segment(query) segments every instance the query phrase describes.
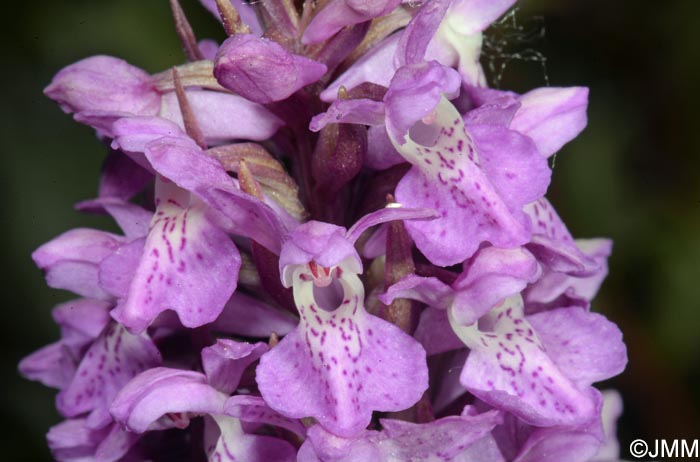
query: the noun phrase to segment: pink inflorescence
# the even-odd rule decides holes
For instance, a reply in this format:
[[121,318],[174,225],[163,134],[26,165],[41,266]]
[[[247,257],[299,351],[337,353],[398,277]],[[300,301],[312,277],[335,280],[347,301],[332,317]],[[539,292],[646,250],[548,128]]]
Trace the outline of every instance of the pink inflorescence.
[[512,6],[515,0],[334,0],[297,2],[290,0],[201,0],[220,21],[229,37],[219,45],[197,40],[176,0],[170,2],[188,62],[154,75],[110,56],[92,56],[60,70],[44,93],[110,145],[97,198],[78,203],[80,211],[109,214],[121,228],[120,234],[84,228],[68,231],[35,250],[33,257],[51,287],[73,291],[79,298],[53,308],[62,338],[22,360],[21,374],[59,390],[57,408],[65,420],[48,430],[48,443],[56,461],[148,461],[181,447],[177,460],[269,462],[617,461],[614,429],[621,401],[616,392],[601,393],[591,385],[621,373],[628,359],[620,330],[603,316],[590,311],[590,304],[605,276],[612,243],[606,239],[575,240],[545,197],[552,173],[547,160],[585,127],[588,89],[545,87],[521,94],[489,88],[479,59],[483,32]]

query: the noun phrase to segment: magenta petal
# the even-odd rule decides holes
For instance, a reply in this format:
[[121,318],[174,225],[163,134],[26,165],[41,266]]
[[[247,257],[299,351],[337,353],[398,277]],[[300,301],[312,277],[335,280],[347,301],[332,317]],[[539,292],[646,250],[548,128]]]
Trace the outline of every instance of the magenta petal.
[[50,428],[47,434],[47,442],[52,454],[58,461],[65,462],[82,462],[90,460],[94,460],[94,456],[98,446],[108,434],[109,428],[96,429],[92,429],[86,425],[86,419],[68,419]]
[[361,0],[331,0],[316,14],[311,22],[306,28],[302,37],[302,43],[307,45],[321,42],[331,37],[345,27],[367,21],[386,14],[390,12],[399,5],[400,0],[375,0],[371,1]]
[[188,137],[180,134],[175,136],[162,136],[154,139],[143,146],[146,157],[155,170],[164,177],[172,181],[181,188],[191,192],[198,193],[215,188],[221,188],[227,190],[235,190],[234,182],[217,160],[207,155]]
[[236,287],[238,271],[241,263],[238,251],[226,233],[209,221],[205,214],[206,209],[200,202],[189,205],[181,202],[187,199],[188,194],[171,184],[159,183],[158,189],[167,189],[166,194],[159,194],[161,202],[157,207],[156,214],[147,238],[142,256],[126,297],[115,309],[112,314],[115,319],[124,324],[133,332],[142,332],[162,311],[170,309],[176,312],[185,327],[195,327],[212,322],[218,317]]
[[497,125],[469,125],[469,132],[473,137],[482,167],[504,202],[512,209],[519,211],[527,204],[544,196],[551,179],[551,171],[546,161],[539,156],[536,148],[530,139],[516,132]]
[[[210,144],[214,144],[236,139],[265,140],[271,137],[283,123],[280,119],[263,106],[252,102],[240,96],[214,91],[188,89],[186,93],[187,99],[205,138]],[[160,116],[172,121],[184,128],[183,121],[177,98],[173,91],[163,96]],[[235,124],[229,122],[236,119]]]
[[[465,461],[494,462],[499,459],[471,459],[469,448],[487,435],[502,419],[499,412],[491,411],[477,416],[450,416],[429,423],[419,424],[396,420],[382,419],[383,431],[365,431],[353,437],[342,438],[327,431],[320,426],[315,426],[309,429],[309,437],[300,450],[298,461],[303,462],[352,462],[367,461],[386,462],[401,461],[424,462]],[[490,453],[497,452],[494,447]]]
[[79,361],[86,347],[96,339],[110,321],[109,312],[111,304],[103,301],[87,299],[77,299],[57,305],[52,312],[54,320],[61,328],[61,340],[46,346],[23,358],[19,365],[20,373],[29,379],[39,381],[47,386],[60,389],[66,388],[73,379]]
[[329,124],[338,123],[346,123],[377,126],[384,124],[384,103],[368,99],[343,99],[334,101],[325,113],[318,114],[311,120],[309,128],[314,132],[319,131]]
[[288,287],[292,285],[291,271],[285,269],[294,265],[303,265],[311,261],[315,261],[321,266],[329,268],[337,265],[347,259],[351,259],[355,265],[353,271],[360,273],[362,264],[353,244],[346,237],[346,229],[335,225],[316,221],[310,221],[299,226],[285,237],[285,241],[280,254],[279,266],[284,285]]
[[580,386],[584,386],[613,377],[623,371],[627,363],[627,353],[619,328],[601,315],[587,311],[581,308],[560,308],[531,315],[526,318],[536,331],[548,355],[565,375]]
[[129,200],[145,188],[146,186],[153,178],[152,174],[137,164],[127,156],[117,151],[111,151],[107,157],[103,165],[99,188],[99,198],[112,197],[125,200]]
[[95,460],[102,462],[111,462],[122,461],[127,462],[129,458],[121,459],[138,440],[141,436],[125,429],[120,425],[116,423],[112,423],[109,427],[109,432],[96,448],[95,455]]
[[114,396],[130,379],[140,372],[148,368],[157,366],[162,360],[156,347],[146,335],[132,335],[121,325],[113,324],[106,329],[85,354],[70,385],[59,394],[57,400],[57,407],[62,414],[68,417],[74,417],[86,412],[93,412],[88,420],[95,423],[109,421],[107,410]]
[[263,301],[239,292],[235,292],[227,303],[222,313],[212,324],[212,329],[224,333],[250,337],[256,337],[269,338],[273,332],[281,336],[286,334],[296,327],[298,320],[287,312],[269,305]]
[[146,236],[153,213],[137,205],[127,202],[123,199],[114,197],[102,197],[94,199],[80,202],[75,206],[77,210],[96,212],[105,211],[113,218],[122,230],[127,238],[138,238]]
[[525,244],[530,238],[528,220],[521,210],[527,200],[544,193],[549,179],[549,170],[544,159],[537,152],[531,141],[515,132],[496,126],[474,126],[477,135],[473,138],[464,126],[461,115],[444,97],[430,119],[416,124],[409,132],[410,136],[403,146],[393,139],[396,149],[414,166],[396,186],[396,199],[406,207],[437,209],[443,216],[439,219],[422,223],[407,222],[406,227],[417,246],[432,263],[444,266],[460,263],[474,254],[481,242],[487,241],[498,247],[507,248]]
[[463,460],[459,458],[469,446],[487,435],[494,427],[502,422],[501,412],[495,411],[490,411],[482,414],[473,416],[467,415],[446,417],[429,423],[419,424],[397,420],[384,419],[380,420],[389,439],[383,445],[388,446],[384,450],[387,455],[395,456],[400,453],[399,460],[410,460],[410,458],[428,462],[444,460]]
[[110,294],[118,298],[123,298],[127,296],[144,251],[146,238],[140,238],[123,245],[110,255],[100,262],[98,275],[100,285]]
[[452,286],[456,293],[452,310],[452,314],[456,322],[463,325],[469,325],[475,322],[490,309],[507,297],[521,292],[527,284],[535,281],[540,275],[539,265],[531,253],[523,248],[503,249],[492,247],[487,247],[478,251],[475,256],[464,264],[464,269],[462,273]]
[[88,229],[74,229],[58,236],[39,248],[31,255],[37,266],[45,271],[48,285],[55,288],[65,289],[90,298],[109,299],[110,297],[98,283],[98,264],[106,257],[115,251],[125,242],[125,238],[106,232]]
[[421,314],[418,326],[413,336],[421,343],[421,345],[425,348],[427,355],[431,356],[453,350],[464,348],[464,344],[454,333],[451,329],[446,309],[426,308]]
[[590,276],[600,269],[601,264],[593,258],[587,255],[578,248],[571,235],[563,222],[547,199],[543,197],[526,206],[525,210],[531,220],[533,225],[531,241],[528,245],[528,249],[543,263],[551,270],[576,276]]
[[461,79],[456,71],[433,61],[427,63],[421,63],[399,68],[392,79],[390,86],[384,98],[386,106],[386,127],[390,137],[395,144],[403,145],[410,129],[421,120],[430,116],[444,97],[452,98],[459,93]]
[[365,165],[376,170],[383,170],[406,161],[396,150],[386,132],[385,126],[375,126],[368,129],[368,148],[365,159]]
[[543,156],[548,157],[555,153],[565,144],[577,136],[585,127],[587,123],[588,88],[582,87],[556,88],[547,87],[534,90],[519,97],[522,106],[515,115],[510,128],[518,131],[532,138]]
[[288,231],[281,218],[271,207],[254,197],[234,189],[228,188],[206,190],[199,193],[200,198],[206,202],[211,208],[209,218],[219,227],[232,234],[248,237],[255,241],[275,254],[280,254],[282,237]]
[[395,57],[395,65],[401,66],[423,62],[428,45],[435,34],[448,8],[452,2],[449,0],[433,0],[429,2],[425,2],[406,28],[402,33]]
[[142,157],[149,143],[163,137],[167,137],[182,138],[184,141],[189,139],[176,123],[160,117],[128,117],[116,120],[111,127],[113,139],[112,146],[115,149],[119,149],[131,155],[133,160],[141,165],[151,168],[150,164]]
[[214,74],[221,85],[254,102],[265,104],[285,99],[303,87],[320,79],[326,72],[326,66],[303,56],[291,53],[274,41],[248,34],[237,34],[227,39],[221,46],[215,61]]
[[541,278],[534,284],[528,287],[523,295],[528,313],[539,311],[550,308],[555,308],[574,305],[587,307],[594,297],[608,272],[607,260],[612,250],[612,242],[607,239],[591,239],[587,240],[576,240],[575,245],[587,256],[593,259],[598,266],[597,270],[592,274],[588,276],[577,277],[547,269]]
[[[274,348],[263,356],[257,370],[257,380],[261,394],[270,407],[287,416],[298,418],[309,416],[315,417],[321,425],[338,435],[352,437],[368,425],[373,410],[388,411],[405,409],[415,403],[427,387],[427,369],[424,350],[417,342],[394,325],[367,313],[357,292],[349,287],[362,284],[352,273],[345,275],[352,281],[340,280],[346,290],[344,302],[333,312],[325,311],[315,306],[313,296],[305,292],[313,290],[313,281],[295,282],[295,299],[302,318],[298,328],[290,333]],[[301,304],[302,300],[309,300],[311,305]],[[297,289],[296,284],[307,284]]]
[[55,307],[52,312],[52,316],[55,322],[61,326],[62,341],[74,351],[79,351],[84,343],[85,339],[95,339],[100,335],[111,319],[108,313],[111,307],[110,303],[98,300],[84,299],[77,299],[60,304]]
[[266,344],[261,342],[254,344],[238,342],[228,339],[218,339],[216,344],[201,350],[203,368],[209,382],[214,388],[225,393],[230,394],[237,389],[242,375],[248,366],[256,361],[268,348]]
[[50,98],[58,102],[62,109],[67,112],[93,111],[123,112],[135,115],[156,115],[160,105],[160,97],[151,82],[151,78],[146,72],[127,63],[126,61],[108,56],[94,56],[77,62],[61,70],[53,79],[50,85],[45,88],[44,93]]
[[[167,414],[172,413],[176,415],[191,413],[200,414],[222,414],[227,395],[215,389],[209,385],[205,376],[197,372],[157,367],[141,373],[124,386],[114,399],[110,411],[115,420],[126,426],[130,431],[141,433],[153,428],[168,428],[176,426],[172,419],[167,418]],[[158,421],[165,416],[165,421]]]
[[244,422],[248,422],[266,424],[284,428],[302,437],[306,436],[306,429],[300,420],[291,419],[280,414],[271,409],[261,397],[248,395],[237,395],[229,398],[226,402],[224,408],[224,413],[229,416],[237,418]]
[[419,301],[431,307],[438,308],[445,310],[451,305],[455,294],[454,290],[449,286],[438,279],[433,277],[421,277],[414,274],[410,274],[388,288],[385,293],[378,296],[379,300],[388,306],[394,299],[401,298],[406,298]]
[[[599,391],[590,388],[590,400],[595,403],[596,411],[593,418],[583,424],[571,426],[557,426],[548,428],[526,427],[522,429],[528,437],[520,447],[517,455],[512,461],[517,462],[558,462],[562,461],[581,462],[592,461],[591,457],[597,453],[604,438],[600,417],[603,401]],[[512,423],[516,428],[524,426],[520,423]]]
[[395,203],[370,213],[360,218],[348,231],[346,235],[347,240],[352,243],[356,242],[362,233],[371,227],[393,221],[398,221],[415,220],[419,221],[435,219],[439,217],[436,211],[431,209],[415,209],[404,207],[400,204]]
[[76,365],[72,358],[67,346],[60,341],[45,346],[25,357],[19,362],[19,372],[27,379],[39,382],[50,388],[62,389],[69,385],[75,372]]
[[460,378],[462,384],[475,396],[497,408],[513,413],[524,421],[533,425],[542,426],[579,424],[591,419],[595,411],[593,402],[586,392],[581,390],[561,371],[540,342],[534,330],[524,318],[522,300],[519,296],[508,298],[502,305],[489,313],[484,325],[492,325],[492,331],[478,332],[477,326],[463,327],[452,323],[456,333],[471,350]]
[[483,31],[492,23],[508,10],[517,0],[462,0],[454,3],[453,9],[450,13],[456,15],[461,21],[454,21],[454,27],[458,29],[462,34],[474,34]]

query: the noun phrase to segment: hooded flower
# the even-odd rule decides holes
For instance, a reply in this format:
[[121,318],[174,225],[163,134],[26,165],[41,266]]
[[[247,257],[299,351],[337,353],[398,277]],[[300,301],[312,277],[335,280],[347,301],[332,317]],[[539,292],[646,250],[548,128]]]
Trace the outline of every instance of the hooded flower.
[[473,394],[494,407],[506,410],[533,425],[543,426],[579,424],[592,418],[595,410],[590,394],[590,384],[618,374],[626,365],[626,351],[617,328],[603,317],[579,308],[561,308],[526,316],[520,292],[528,281],[537,280],[538,268],[532,255],[522,250],[508,251],[494,249],[489,252],[480,251],[451,288],[434,278],[419,278],[411,275],[390,288],[382,299],[386,304],[398,296],[417,299],[434,307],[424,311],[416,336],[432,354],[459,348],[460,342],[453,336],[442,333],[448,323],[461,342],[471,350],[460,376],[460,383]]
[[304,428],[297,422],[276,414],[259,397],[243,395],[229,396],[237,389],[243,371],[268,348],[264,343],[248,344],[220,339],[216,344],[201,351],[204,373],[160,367],[148,370],[136,377],[123,388],[112,404],[110,411],[116,420],[126,426],[128,430],[138,434],[172,428],[187,428],[192,417],[205,416],[204,447],[210,461],[233,461],[240,460],[265,462],[271,460],[294,461],[294,449],[289,443],[277,438],[249,433],[244,430],[241,421],[279,426],[301,435],[305,433]]
[[352,244],[364,228],[390,219],[403,218],[427,218],[430,214],[398,209],[385,209],[362,219],[349,231],[337,226],[313,221],[301,225],[286,237],[280,256],[280,271],[285,286],[293,288],[295,302],[301,318],[298,327],[284,338],[278,346],[262,357],[255,376],[262,396],[272,408],[289,417],[314,417],[326,429],[337,435],[349,437],[358,434],[369,424],[372,411],[398,411],[409,407],[419,399],[427,387],[427,369],[424,350],[415,340],[394,325],[366,312],[364,287],[358,276],[362,269],[361,261]]
[[[118,118],[137,116],[162,116],[184,128],[183,118],[172,83],[160,88],[158,80],[140,69],[120,59],[108,56],[94,56],[77,62],[60,71],[45,90],[46,95],[57,102],[65,112],[75,113],[76,119],[111,137],[110,124]],[[281,126],[281,121],[264,108],[239,96],[195,87],[186,90],[188,99],[205,138],[209,143],[233,139],[244,139],[261,140],[270,137]],[[223,122],[232,118],[240,119],[236,125]],[[206,62],[201,62],[206,70]],[[211,73],[211,61],[208,65]]]
[[318,115],[312,122],[311,129],[318,129],[330,121],[385,125],[388,136],[397,152],[413,166],[396,187],[395,195],[397,200],[408,207],[437,209],[442,217],[425,225],[407,224],[407,228],[419,249],[436,265],[450,265],[461,262],[473,255],[482,242],[488,242],[498,247],[507,248],[525,244],[530,237],[530,222],[522,210],[525,205],[543,196],[548,185],[551,172],[532,139],[508,127],[517,106],[477,108],[463,117],[449,100],[458,92],[461,80],[459,74],[435,61],[425,62],[426,42],[417,39],[436,28],[435,19],[431,19],[438,2],[426,4],[404,32],[395,55],[402,65],[394,75],[382,103],[374,102],[370,111],[355,100],[341,100],[333,103],[327,114]]

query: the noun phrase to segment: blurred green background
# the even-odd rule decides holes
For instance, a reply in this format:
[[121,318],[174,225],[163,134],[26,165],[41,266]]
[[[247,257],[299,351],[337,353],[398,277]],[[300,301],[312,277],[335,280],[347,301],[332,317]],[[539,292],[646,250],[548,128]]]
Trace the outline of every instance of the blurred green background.
[[[550,197],[576,237],[610,236],[615,240],[610,275],[593,307],[622,326],[631,361],[625,374],[602,385],[621,390],[626,408],[619,432],[623,453],[634,438],[700,438],[700,337],[700,116],[700,2],[693,0],[650,1],[562,0],[522,0],[516,28],[499,32],[511,38],[505,49],[489,54],[497,66],[508,60],[501,86],[520,91],[545,84],[545,74],[552,86],[585,85],[591,88],[588,129],[557,156]],[[129,0],[116,2],[80,0],[62,1],[9,2],[2,15],[3,44],[1,134],[2,240],[3,278],[2,369],[0,447],[5,461],[50,461],[44,438],[47,427],[60,421],[53,404],[55,392],[18,376],[15,367],[20,358],[59,337],[50,317],[50,308],[69,295],[48,289],[30,259],[31,250],[60,233],[76,226],[111,227],[106,220],[73,212],[72,203],[95,196],[99,169],[105,151],[88,128],[78,125],[41,94],[42,90],[61,67],[93,54],[112,54],[154,73],[184,59],[171,22],[168,2]],[[222,38],[215,21],[192,0],[182,2],[200,38]],[[533,57],[533,50],[547,57],[546,74],[541,63],[507,57]]]

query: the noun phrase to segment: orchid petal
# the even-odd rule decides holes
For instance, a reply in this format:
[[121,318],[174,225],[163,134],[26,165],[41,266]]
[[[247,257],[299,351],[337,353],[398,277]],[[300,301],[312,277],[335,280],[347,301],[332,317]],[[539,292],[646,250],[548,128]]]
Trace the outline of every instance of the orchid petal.
[[314,261],[323,267],[329,268],[337,265],[346,260],[352,261],[352,272],[361,273],[362,263],[353,245],[346,237],[346,229],[335,225],[315,221],[311,221],[301,225],[288,234],[280,254],[279,266],[283,284],[287,287],[292,286],[292,275],[293,267],[297,265],[304,265],[310,262]]
[[462,325],[469,325],[475,322],[490,309],[507,297],[521,292],[528,283],[535,282],[540,274],[539,266],[532,254],[523,248],[503,249],[492,247],[487,247],[480,250],[468,261],[464,265],[464,270],[452,286],[455,292],[454,302],[452,306],[452,315],[456,322]]
[[417,342],[394,325],[368,314],[363,307],[364,290],[357,275],[345,269],[338,282],[343,286],[344,298],[339,307],[332,312],[326,311],[317,305],[313,293],[314,282],[305,274],[302,280],[303,267],[298,267],[294,273],[295,300],[302,319],[297,329],[288,334],[276,347],[262,357],[256,376],[261,394],[269,406],[286,416],[299,418],[313,415],[325,428],[340,436],[353,436],[369,424],[373,410],[387,411],[404,409],[415,403],[427,387],[427,370],[424,351]]
[[605,441],[596,454],[591,460],[591,462],[605,462],[618,460],[620,456],[620,445],[616,435],[617,429],[617,420],[623,412],[623,405],[622,398],[618,392],[614,390],[607,390],[602,392],[603,398],[603,405],[601,414],[603,427],[605,435]]
[[454,23],[454,27],[459,30],[460,33],[465,35],[477,33],[483,31],[492,23],[502,15],[514,4],[516,0],[459,0],[454,1],[448,16],[450,21]]
[[378,126],[384,124],[384,103],[368,99],[341,99],[334,102],[325,113],[317,114],[311,121],[309,128],[314,132],[319,131],[329,124],[336,123],[347,123]]
[[525,211],[529,216],[533,224],[532,236],[531,241],[528,245],[528,249],[551,270],[576,276],[589,276],[598,270],[600,266],[595,260],[582,252],[576,245],[571,235],[563,222],[547,199],[543,197],[525,206]]
[[315,82],[328,71],[325,65],[300,55],[290,53],[274,41],[248,34],[236,34],[225,41],[221,46],[217,55],[214,68],[214,75],[221,85],[254,102],[265,104],[286,99],[301,88]]
[[105,429],[94,430],[88,428],[85,424],[85,419],[68,419],[50,428],[47,437],[48,445],[52,452],[53,456],[62,461],[80,461],[94,455],[95,449],[106,433]]
[[65,112],[77,112],[95,110],[113,112],[123,112],[135,115],[156,115],[160,102],[160,96],[155,89],[150,76],[144,71],[120,59],[108,56],[94,56],[77,62],[61,70],[43,92],[58,103]]
[[450,320],[454,330],[471,350],[460,379],[463,385],[474,395],[497,408],[509,411],[528,423],[539,426],[579,424],[593,418],[594,405],[589,396],[578,388],[557,366],[549,356],[535,332],[524,317],[522,299],[517,295],[506,300],[502,305],[491,312],[488,320],[494,330],[480,333],[476,325],[469,327],[460,326]]
[[176,311],[182,323],[187,327],[196,327],[214,321],[219,315],[236,287],[241,260],[237,249],[226,233],[211,223],[207,218],[203,204],[197,202],[189,205],[181,201],[189,195],[172,184],[160,181],[157,185],[158,205],[145,245],[143,254],[126,297],[112,313],[113,317],[134,332],[141,332],[163,311],[169,309]]
[[401,204],[393,203],[383,208],[370,213],[359,219],[348,231],[346,235],[347,240],[352,243],[356,242],[360,235],[370,227],[393,221],[419,220],[418,221],[434,219],[439,217],[436,211],[431,209],[413,209],[401,206]]
[[98,266],[101,261],[115,251],[125,242],[125,238],[106,232],[88,229],[74,229],[59,236],[38,248],[32,255],[37,266],[45,271],[47,283],[51,287],[68,290],[89,298],[110,299],[109,294],[103,290],[98,281]]
[[[501,127],[491,126],[475,126],[466,131],[461,116],[444,97],[435,111],[435,120],[429,125],[421,123],[411,129],[410,136],[404,145],[393,139],[397,151],[414,165],[396,187],[396,199],[405,206],[419,208],[436,208],[443,216],[439,219],[423,223],[406,222],[406,227],[417,246],[433,263],[443,266],[459,263],[473,255],[482,241],[487,241],[498,247],[515,247],[526,243],[530,237],[527,219],[521,210],[526,201],[533,200],[542,195],[549,181],[550,170],[527,137]],[[476,137],[472,137],[469,132],[474,128]],[[421,142],[413,141],[416,136]]]
[[105,211],[112,216],[127,238],[139,238],[146,235],[153,213],[137,205],[127,202],[123,199],[112,197],[102,197],[81,202],[76,205],[76,209],[80,210],[97,211]]
[[153,177],[151,173],[136,163],[128,157],[116,151],[111,151],[108,155],[103,165],[99,188],[99,198],[111,197],[128,200],[143,190]]
[[219,391],[230,394],[237,389],[242,376],[246,368],[268,350],[267,345],[261,342],[254,344],[236,342],[229,339],[219,339],[216,344],[202,349],[202,363],[205,374],[210,384]]
[[[283,123],[280,119],[263,106],[249,101],[241,96],[212,91],[188,89],[186,93],[187,99],[195,115],[197,121],[207,141],[212,144],[234,139],[265,140],[271,137]],[[173,121],[184,130],[184,125],[178,101],[174,91],[163,95],[160,116]],[[229,122],[236,119],[235,125]]]
[[235,292],[227,303],[221,314],[211,325],[212,329],[226,333],[249,337],[259,337],[268,338],[274,333],[284,336],[297,326],[298,320],[288,313],[269,305],[263,301],[239,292]]
[[591,400],[595,402],[596,408],[595,416],[587,422],[580,425],[559,427],[541,428],[531,427],[526,441],[520,447],[514,462],[559,462],[563,460],[574,462],[583,462],[590,461],[592,456],[599,450],[603,437],[603,432],[600,417],[603,400],[598,390],[591,389]]
[[111,304],[100,300],[82,299],[77,299],[57,305],[52,311],[54,321],[61,326],[61,337],[59,341],[46,346],[23,358],[19,365],[19,372],[29,379],[39,381],[47,386],[60,389],[66,388],[72,381],[79,361],[87,346],[97,338],[110,321],[109,312]]
[[249,422],[266,424],[286,429],[302,437],[306,436],[306,429],[300,420],[291,419],[280,414],[271,409],[261,397],[248,395],[237,395],[229,398],[226,402],[224,408],[224,413],[229,416],[237,418],[244,422]]
[[[309,429],[309,437],[300,450],[298,461],[303,462],[344,462],[367,461],[387,462],[400,461],[423,462],[468,462],[474,460],[469,449],[473,444],[480,442],[502,419],[498,411],[492,411],[476,416],[451,416],[428,423],[420,424],[382,418],[383,431],[365,431],[353,437],[341,438],[317,425]],[[478,459],[482,462],[494,462],[494,460]],[[498,452],[493,446],[489,452]]]
[[548,355],[557,365],[560,371],[579,386],[584,386],[613,377],[623,371],[627,363],[627,353],[619,328],[601,315],[589,312],[581,308],[562,308],[527,316],[527,320],[536,331],[539,338]]
[[123,245],[110,255],[100,262],[98,276],[100,285],[110,294],[118,298],[122,298],[127,297],[133,280],[144,252],[146,238],[140,238]]
[[381,302],[387,305],[391,304],[396,298],[405,298],[419,301],[431,307],[443,309],[447,309],[452,303],[455,293],[451,287],[434,277],[421,277],[414,274],[409,274],[396,283],[389,287],[386,292],[378,297]]
[[464,343],[452,331],[446,310],[434,308],[426,308],[421,314],[414,336],[421,344],[425,349],[428,356],[430,356],[462,348],[464,348]]
[[424,61],[426,50],[431,40],[435,34],[451,2],[450,0],[433,0],[429,2],[425,2],[421,8],[402,33],[395,55],[394,60],[396,67],[419,63]]
[[402,163],[406,161],[395,149],[388,135],[384,126],[374,126],[369,128],[367,133],[368,139],[368,147],[365,159],[365,165],[376,170],[384,170]]
[[[126,426],[128,430],[138,433],[157,428],[159,429],[185,425],[189,422],[187,416],[180,416],[180,414],[194,413],[199,414],[222,414],[227,395],[215,389],[208,384],[205,376],[198,372],[156,367],[141,373],[125,385],[116,396],[110,407],[110,412],[116,421]],[[170,412],[179,416],[177,423],[166,417]],[[182,423],[180,417],[186,419]]]
[[160,353],[150,339],[145,334],[139,335],[130,334],[122,325],[113,324],[106,329],[85,354],[70,385],[59,393],[57,400],[57,407],[62,414],[68,417],[75,417],[86,412],[92,412],[87,423],[93,422],[93,428],[100,428],[97,423],[111,421],[107,410],[113,398],[122,386],[141,371],[158,365],[161,361]]
[[306,28],[302,37],[302,43],[306,45],[318,43],[329,38],[346,26],[349,26],[370,20],[376,17],[382,16],[388,13],[398,6],[401,0],[375,0],[371,1],[363,0],[331,0],[327,5],[316,14],[310,24]]
[[[460,87],[460,77],[453,69],[443,66],[435,61],[400,67],[392,79],[389,89],[384,98],[386,105],[386,121],[387,131],[394,144],[403,145],[411,128],[422,120],[429,117],[441,102],[445,96],[449,99],[457,95]],[[401,149],[396,145],[397,150],[402,153]]]
[[532,138],[543,156],[548,157],[557,152],[565,144],[577,136],[585,127],[587,123],[588,88],[582,87],[557,88],[547,87],[534,90],[521,96],[519,99],[522,105],[520,109],[515,115],[510,127]]

